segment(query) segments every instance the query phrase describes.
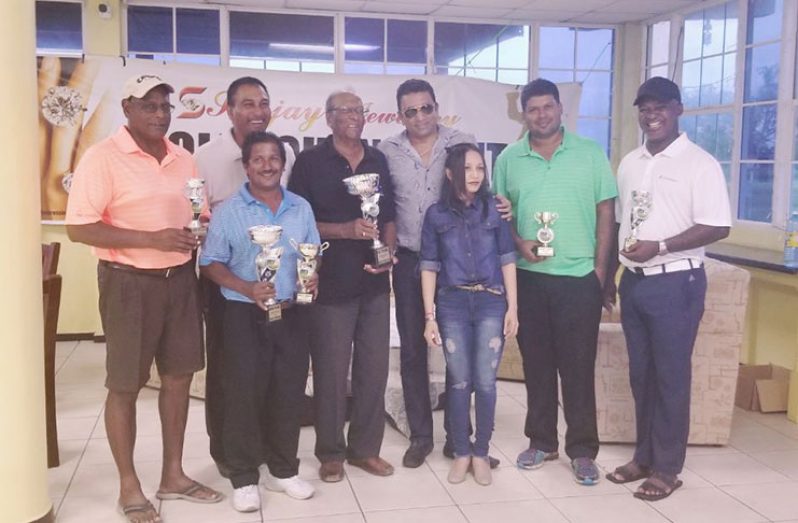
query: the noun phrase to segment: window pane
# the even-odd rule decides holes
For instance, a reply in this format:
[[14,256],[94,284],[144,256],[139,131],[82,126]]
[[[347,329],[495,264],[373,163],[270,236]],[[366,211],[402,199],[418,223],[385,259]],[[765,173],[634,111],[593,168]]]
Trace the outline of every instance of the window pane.
[[[448,66],[453,68],[464,67],[465,63],[465,33],[463,24],[447,23],[436,23],[434,27],[435,43],[434,41],[435,63],[439,66]],[[455,70],[454,72],[447,72],[442,74],[458,74]]]
[[683,105],[688,108],[695,108],[699,107],[700,97],[701,59],[689,62],[683,62],[682,79],[682,85],[681,92]]
[[288,71],[293,71],[297,72],[301,71],[301,64],[299,61],[277,60],[264,60],[265,68],[269,70]]
[[692,60],[700,57],[704,38],[703,27],[703,10],[689,14],[684,21],[683,56],[683,60]]
[[128,22],[128,51],[133,52],[163,52],[170,53],[174,52],[173,45],[172,9],[146,6],[128,6],[127,18]]
[[649,78],[657,76],[668,78],[668,65],[662,65],[660,66],[652,67],[649,72],[648,77]]
[[697,144],[715,157],[716,134],[717,128],[717,114],[704,114],[697,116],[695,136],[694,142]]
[[781,35],[781,19],[783,12],[782,0],[749,0],[748,5],[747,43],[751,44],[769,40],[780,39]]
[[574,82],[575,80],[573,71],[551,70],[539,69],[539,77],[550,81],[556,83],[567,83]]
[[685,132],[692,141],[697,142],[697,117],[694,115],[683,115],[679,120],[679,124],[681,131]]
[[[345,20],[345,60],[384,62],[384,20],[372,18],[357,18],[347,17]],[[379,71],[382,72],[381,66]]]
[[240,12],[232,11],[230,15],[230,51],[232,56],[243,57],[258,57],[297,60],[307,59],[314,60],[333,60],[333,16],[294,15]]
[[427,29],[426,22],[420,21],[392,20],[388,20],[388,31],[387,40],[388,44],[387,53],[387,61],[426,64]]
[[219,66],[221,60],[219,56],[197,55],[187,54],[182,55],[174,55],[174,60],[178,62],[185,63],[212,65]]
[[498,82],[509,84],[518,85],[525,85],[528,81],[528,70],[514,70],[498,69]]
[[717,123],[717,141],[715,150],[715,154],[717,161],[731,161],[733,143],[734,143],[734,113],[719,113]]
[[736,71],[736,53],[723,55],[723,65],[721,93],[721,104],[730,104],[734,102],[735,93]]
[[798,163],[793,165],[791,187],[790,213],[798,212]]
[[344,64],[344,72],[348,74],[383,74],[383,63],[358,63],[348,62]]
[[577,133],[593,140],[597,142],[608,155],[609,153],[609,142],[610,120],[606,119],[585,119],[579,118],[577,125]]
[[468,68],[465,75],[466,77],[477,78],[495,82],[497,74],[495,69],[478,69]]
[[426,67],[422,65],[389,64],[387,64],[385,70],[386,74],[408,75],[409,76],[418,75],[422,75],[426,74]]
[[740,188],[738,216],[741,219],[763,222],[770,222],[772,213],[773,168],[773,164],[742,164],[740,175]]
[[742,139],[741,156],[742,160],[774,160],[776,133],[776,104],[743,107]]
[[609,29],[579,29],[577,32],[577,69],[599,69],[612,70],[613,40],[613,30]]
[[719,5],[704,11],[702,50],[702,56],[710,56],[722,53],[724,42],[725,14],[725,5]]
[[540,37],[539,66],[542,68],[551,68],[574,69],[574,57],[575,33],[574,29],[565,27],[540,27]]
[[732,0],[726,4],[726,21],[724,50],[728,52],[732,51],[736,51],[737,47],[738,31],[739,25],[737,4],[737,0]]
[[648,35],[648,50],[649,65],[667,63],[669,55],[670,25],[670,21],[662,21],[649,26]]
[[301,71],[306,72],[331,73],[329,74],[334,73],[335,66],[333,62],[301,62]]
[[[498,66],[503,67],[528,70],[529,56],[529,30],[528,26],[508,26],[516,35],[509,38],[500,39],[499,43],[498,58]],[[520,33],[516,32],[520,29]]]
[[237,67],[255,69],[264,69],[264,64],[263,60],[240,58],[230,58],[229,63],[229,67]]
[[776,43],[753,48],[746,49],[745,80],[745,88],[744,93],[746,102],[756,101],[775,100],[778,94],[778,83],[780,44]]
[[465,72],[464,68],[459,66],[455,67],[444,67],[438,66],[435,70],[435,74],[443,75],[458,76],[465,76]]
[[577,79],[582,82],[582,93],[580,99],[580,103],[579,116],[595,116],[610,117],[611,97],[611,73],[591,71],[593,72],[577,72]]
[[709,58],[702,59],[701,76],[700,99],[700,105],[705,106],[716,105],[720,104],[721,99],[722,79],[723,56],[717,56]]
[[186,9],[178,8],[176,12],[177,36],[177,53],[206,54],[220,54],[220,33],[219,10]]
[[36,45],[38,49],[82,50],[82,36],[81,3],[72,3],[37,1],[35,5],[36,19]]

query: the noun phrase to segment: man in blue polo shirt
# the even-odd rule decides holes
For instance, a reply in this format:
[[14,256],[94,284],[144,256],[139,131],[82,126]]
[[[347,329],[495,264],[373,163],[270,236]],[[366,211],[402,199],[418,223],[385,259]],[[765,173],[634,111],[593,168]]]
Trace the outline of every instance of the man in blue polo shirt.
[[[297,449],[300,423],[299,418],[308,369],[307,329],[304,309],[292,305],[297,285],[296,266],[298,254],[290,245],[290,240],[300,243],[319,243],[319,235],[311,208],[306,200],[280,187],[280,178],[285,162],[285,149],[278,137],[272,133],[254,132],[245,139],[242,151],[248,181],[214,212],[200,261],[203,274],[220,286],[225,299],[223,382],[234,386],[225,387],[224,452],[234,489],[233,506],[237,511],[246,512],[260,510],[260,496],[257,485],[260,479],[268,490],[281,491],[296,499],[307,499],[314,494],[313,486],[298,477]],[[260,248],[251,241],[248,228],[262,223],[282,226],[282,237],[274,247],[283,247],[283,256],[274,284],[258,281],[255,260]],[[269,322],[264,302],[274,297],[283,308],[281,321]],[[308,285],[315,292],[317,281],[316,276]],[[265,456],[266,466],[258,468]]]

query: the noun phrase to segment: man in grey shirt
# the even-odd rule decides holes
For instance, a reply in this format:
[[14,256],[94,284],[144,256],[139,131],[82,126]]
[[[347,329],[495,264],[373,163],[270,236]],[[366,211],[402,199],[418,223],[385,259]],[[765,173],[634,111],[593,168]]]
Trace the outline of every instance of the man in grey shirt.
[[[396,95],[400,122],[405,126],[405,131],[381,141],[377,148],[387,157],[395,196],[398,262],[393,269],[392,284],[395,298],[396,320],[401,346],[401,376],[405,406],[410,430],[410,445],[403,458],[403,466],[411,468],[419,467],[433,448],[433,431],[427,359],[427,345],[423,335],[425,322],[419,274],[417,270],[423,220],[428,207],[438,200],[444,176],[444,164],[449,146],[466,142],[475,143],[474,136],[439,124],[438,106],[432,86],[424,80],[412,79],[404,82],[398,87]],[[443,454],[452,457],[448,436]],[[491,464],[495,467],[499,462],[491,457]]]

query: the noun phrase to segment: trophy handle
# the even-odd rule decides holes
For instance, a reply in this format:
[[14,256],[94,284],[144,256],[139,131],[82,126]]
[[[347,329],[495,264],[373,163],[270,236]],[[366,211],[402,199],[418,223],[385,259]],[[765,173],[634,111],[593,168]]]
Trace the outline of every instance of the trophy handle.
[[322,253],[329,248],[330,245],[329,242],[323,242],[320,246],[319,253]]

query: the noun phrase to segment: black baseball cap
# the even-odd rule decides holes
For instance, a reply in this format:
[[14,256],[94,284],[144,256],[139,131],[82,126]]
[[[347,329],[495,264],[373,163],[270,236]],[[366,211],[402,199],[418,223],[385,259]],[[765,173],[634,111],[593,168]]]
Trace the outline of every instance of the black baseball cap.
[[679,87],[673,82],[666,78],[657,76],[646,80],[639,88],[635,99],[633,105],[638,105],[646,99],[653,99],[664,102],[674,100],[681,104],[681,97]]

